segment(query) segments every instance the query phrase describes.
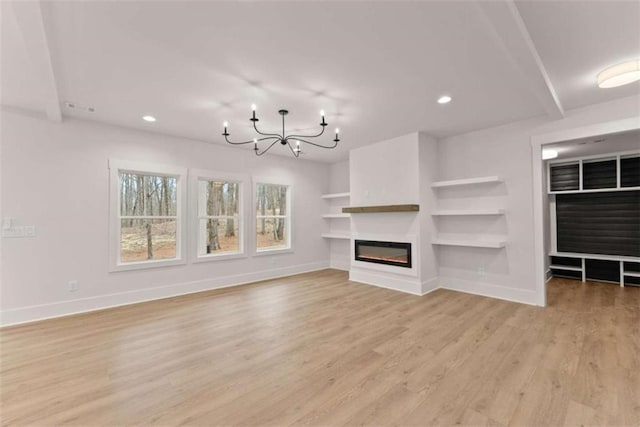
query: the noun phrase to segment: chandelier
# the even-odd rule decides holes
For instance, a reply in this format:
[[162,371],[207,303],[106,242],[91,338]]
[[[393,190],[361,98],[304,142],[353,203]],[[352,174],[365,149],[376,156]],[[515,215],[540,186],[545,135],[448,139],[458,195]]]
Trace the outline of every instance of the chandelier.
[[[312,142],[307,139],[312,138],[317,138],[324,134],[326,125],[324,111],[320,112],[322,119],[320,124],[321,128],[320,132],[314,135],[303,135],[293,134],[287,135],[285,132],[285,116],[289,113],[288,110],[282,109],[278,111],[282,118],[282,134],[261,132],[258,128],[256,123],[260,120],[256,116],[256,107],[254,103],[252,106],[252,118],[248,119],[253,123],[253,129],[261,136],[248,141],[234,142],[229,139],[228,122],[224,122],[224,131],[223,135],[228,143],[234,145],[254,144],[254,151],[256,155],[261,156],[271,149],[275,144],[279,143],[284,146],[288,146],[294,156],[297,157],[302,153],[301,143],[309,144],[320,148],[331,149],[335,148],[340,140],[339,137],[339,129],[335,129],[335,137],[332,145],[324,145],[320,143]],[[266,140],[266,144],[260,149],[258,144]]]

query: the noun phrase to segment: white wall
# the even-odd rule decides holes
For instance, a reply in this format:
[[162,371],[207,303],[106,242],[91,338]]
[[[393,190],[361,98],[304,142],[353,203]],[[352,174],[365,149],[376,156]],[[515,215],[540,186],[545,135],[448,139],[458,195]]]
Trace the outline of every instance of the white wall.
[[[350,191],[349,172],[349,160],[344,161],[331,164],[329,170],[329,193],[347,193]],[[348,239],[328,239],[330,246],[330,267],[342,270],[349,270],[350,260],[350,243]],[[346,234],[350,233],[350,219],[328,219],[328,230],[333,233]],[[341,198],[327,201],[329,208],[332,213],[341,213],[341,208],[346,205],[350,205],[350,198]]]
[[425,294],[439,287],[439,272],[436,248],[431,242],[437,233],[436,220],[432,214],[437,204],[437,199],[435,190],[430,185],[437,180],[438,172],[438,147],[436,139],[423,133],[418,134],[419,142],[419,169],[420,201],[420,231],[421,279],[421,293]]
[[[2,217],[12,216],[19,225],[36,225],[36,238],[3,239],[0,303],[2,323],[6,324],[229,285],[327,267],[329,263],[329,244],[319,236],[324,223],[320,215],[324,207],[321,195],[329,191],[329,165],[305,160],[269,155],[258,158],[250,151],[103,125],[88,121],[70,120],[58,124],[3,109],[1,134],[2,148]],[[293,183],[293,253],[127,272],[108,273],[108,195],[109,177],[108,162],[110,158],[122,159],[254,175]],[[68,293],[66,282],[78,280],[78,292]]]
[[[507,247],[502,250],[446,247],[437,250],[441,284],[445,287],[534,304],[539,302],[535,295],[536,285],[534,266],[535,255],[534,250],[531,138],[536,135],[640,116],[639,97],[629,97],[617,101],[566,112],[565,119],[553,121],[542,118],[519,122],[442,139],[438,144],[439,179],[443,180],[491,175],[502,175],[505,180],[503,185],[486,188],[479,203],[503,203],[506,210],[505,218],[478,218],[465,222],[460,220],[449,227],[477,232],[507,233]],[[459,198],[466,197],[465,192],[478,191],[460,189]],[[484,267],[484,275],[480,272],[479,267]]]

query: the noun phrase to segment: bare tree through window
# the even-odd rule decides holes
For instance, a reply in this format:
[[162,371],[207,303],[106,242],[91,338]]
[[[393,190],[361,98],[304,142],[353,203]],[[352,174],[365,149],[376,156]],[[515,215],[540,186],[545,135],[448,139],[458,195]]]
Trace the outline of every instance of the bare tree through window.
[[120,196],[120,261],[124,263],[151,260],[171,259],[176,258],[177,196],[177,178],[173,176],[164,176],[127,172],[119,172]]
[[256,209],[257,231],[256,235],[257,249],[270,249],[285,248],[289,247],[289,236],[287,236],[290,218],[287,204],[289,187],[284,185],[264,184],[258,183],[256,189]]

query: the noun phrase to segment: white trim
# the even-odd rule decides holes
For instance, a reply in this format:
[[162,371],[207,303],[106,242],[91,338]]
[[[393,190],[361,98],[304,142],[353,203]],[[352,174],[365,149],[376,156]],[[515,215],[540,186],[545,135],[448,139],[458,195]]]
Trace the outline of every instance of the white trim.
[[633,157],[640,156],[640,152],[637,150],[626,150],[596,155],[580,156],[575,157],[550,160],[545,161],[553,165],[568,163],[567,164],[577,163],[581,160],[592,161],[596,161],[600,159],[605,160],[614,160],[616,156]]
[[613,187],[609,187],[607,188],[590,189],[584,190],[575,190],[555,191],[547,193],[549,194],[567,194],[588,193],[610,192],[631,191],[635,191],[640,190],[640,187],[623,187],[619,188]]
[[471,281],[457,278],[444,277],[440,277],[440,288],[445,289],[479,295],[503,300],[531,305],[540,305],[538,298],[534,290],[519,289],[499,286],[487,283]]
[[[189,232],[190,262],[195,263],[212,262],[225,260],[247,258],[247,215],[244,214],[248,209],[249,198],[246,195],[250,179],[248,175],[210,170],[198,169],[189,169],[189,205],[190,209],[189,220]],[[199,181],[221,181],[238,183],[239,190],[238,213],[237,217],[229,216],[239,221],[238,229],[240,234],[239,239],[239,251],[214,254],[199,255],[198,249],[199,239],[199,222],[202,218],[199,209]],[[223,215],[217,218],[227,217]]]
[[[187,207],[187,185],[188,169],[169,165],[114,159],[108,159],[109,177],[109,272],[119,272],[180,265],[187,264],[187,236],[188,232]],[[176,178],[176,258],[164,260],[153,260],[124,263],[120,262],[120,229],[121,225],[120,212],[120,189],[119,176],[120,172],[125,172],[147,174],[155,176],[168,176]]]
[[623,132],[631,130],[640,129],[640,117],[633,117],[625,119],[612,121],[547,133],[531,136],[532,161],[533,209],[534,243],[534,260],[536,288],[536,305],[546,306],[545,263],[546,252],[544,245],[544,229],[543,216],[544,202],[542,170],[544,163],[541,156],[542,146],[546,144],[602,135]]
[[557,251],[557,221],[556,202],[556,198],[553,194],[549,196],[549,210],[550,208],[549,217],[550,226],[549,233],[550,249],[553,253]]
[[583,258],[600,260],[613,261],[618,261],[633,262],[635,263],[640,262],[640,257],[627,256],[621,255],[613,255],[593,254],[587,253],[565,252],[561,252],[553,251],[549,253],[549,256],[561,257],[574,258]]
[[99,296],[24,307],[0,311],[0,325],[6,326],[19,324],[99,310],[178,296],[253,283],[259,281],[284,277],[328,268],[328,261],[302,265],[220,277],[176,284]]

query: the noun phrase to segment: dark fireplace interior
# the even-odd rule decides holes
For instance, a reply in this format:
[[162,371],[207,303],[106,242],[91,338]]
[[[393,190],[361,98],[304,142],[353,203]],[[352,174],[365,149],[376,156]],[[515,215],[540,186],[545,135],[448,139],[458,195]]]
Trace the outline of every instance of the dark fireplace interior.
[[383,264],[410,268],[412,267],[411,250],[411,243],[390,242],[362,240],[355,240],[355,259],[359,261]]

